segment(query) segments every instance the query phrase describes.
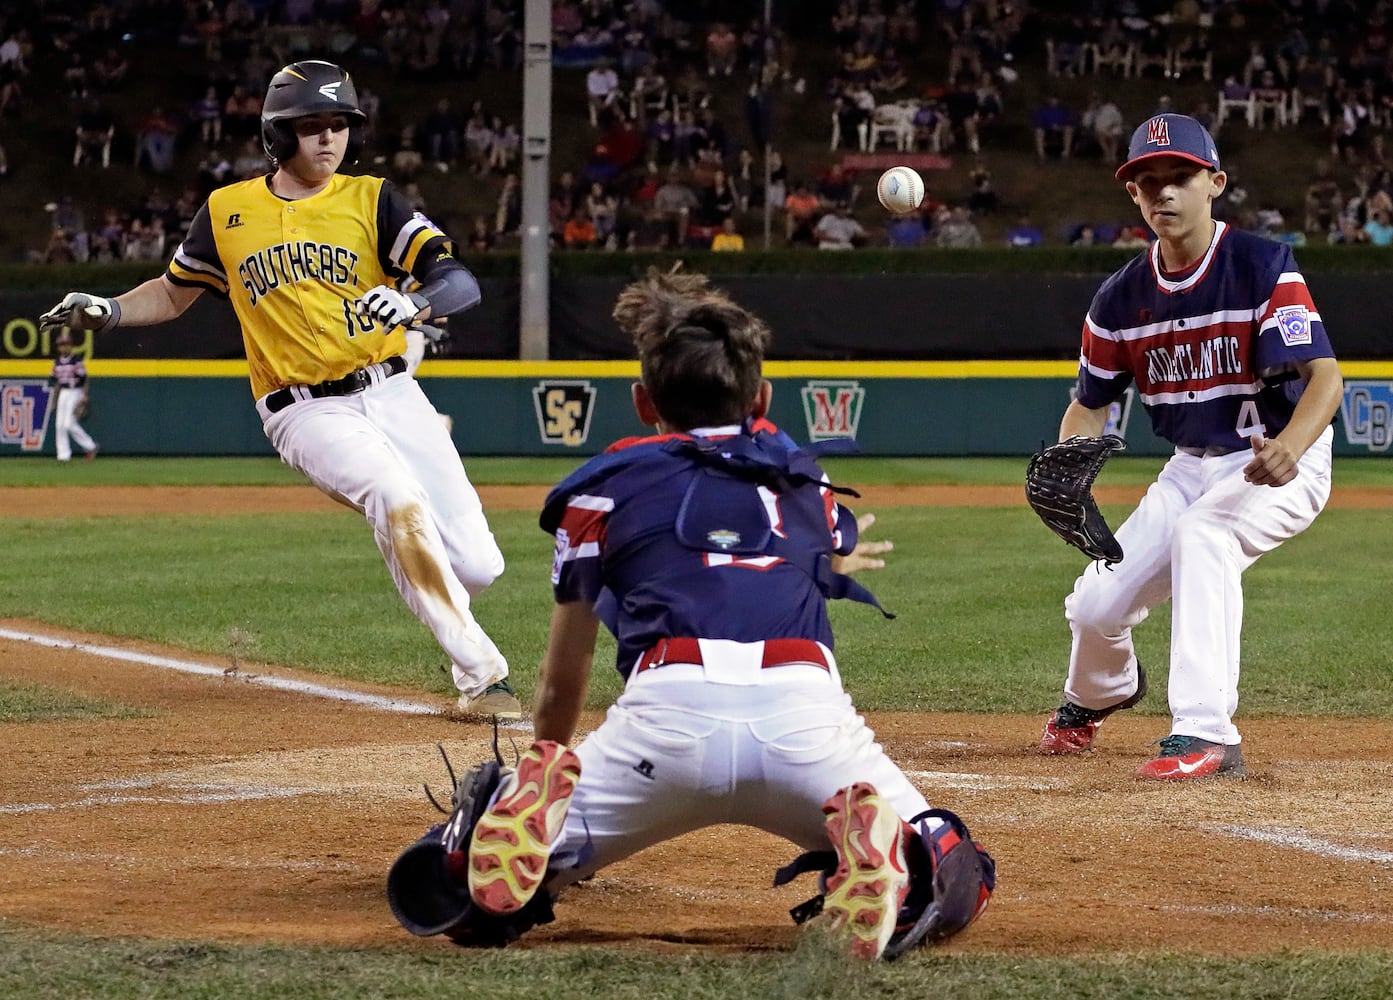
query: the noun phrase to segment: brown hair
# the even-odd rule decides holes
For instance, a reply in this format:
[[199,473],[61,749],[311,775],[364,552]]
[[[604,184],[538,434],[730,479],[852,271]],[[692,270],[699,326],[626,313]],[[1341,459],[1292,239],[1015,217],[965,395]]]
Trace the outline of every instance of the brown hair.
[[706,275],[663,273],[651,268],[645,277],[628,285],[620,294],[612,315],[622,331],[634,341],[641,366],[641,379],[664,422],[679,429],[739,423],[749,416],[762,380],[762,361],[771,336],[766,324],[710,285]]

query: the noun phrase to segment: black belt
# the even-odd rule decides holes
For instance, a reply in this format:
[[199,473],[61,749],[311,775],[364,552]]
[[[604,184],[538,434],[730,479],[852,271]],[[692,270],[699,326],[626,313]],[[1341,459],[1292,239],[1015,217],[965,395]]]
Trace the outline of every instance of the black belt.
[[1243,449],[1239,447],[1214,446],[1203,448],[1191,446],[1177,446],[1177,450],[1190,456],[1203,458],[1214,457],[1220,457],[1232,454]]
[[[351,395],[363,391],[373,384],[372,371],[373,365],[366,368],[354,370],[342,378],[316,384],[296,387],[314,398]],[[282,388],[271,393],[265,399],[266,408],[271,413],[276,413],[297,401],[298,397],[293,388]],[[382,378],[405,373],[407,362],[400,356],[393,356],[380,363],[386,370]]]

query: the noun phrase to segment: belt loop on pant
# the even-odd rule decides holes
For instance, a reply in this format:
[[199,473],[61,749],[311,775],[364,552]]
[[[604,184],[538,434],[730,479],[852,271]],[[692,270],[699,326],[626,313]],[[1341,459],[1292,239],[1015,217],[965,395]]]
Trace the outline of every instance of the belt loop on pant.
[[[831,672],[827,655],[820,644],[814,640],[795,638],[777,638],[764,641],[761,668],[770,668],[793,664],[813,665]],[[688,637],[671,637],[659,640],[640,656],[634,670],[634,674],[672,663],[703,665],[703,658],[699,640]]]

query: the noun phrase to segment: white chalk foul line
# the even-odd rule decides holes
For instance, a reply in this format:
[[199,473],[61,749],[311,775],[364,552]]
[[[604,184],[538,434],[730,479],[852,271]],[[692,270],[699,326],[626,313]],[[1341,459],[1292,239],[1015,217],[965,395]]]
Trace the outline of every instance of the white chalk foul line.
[[231,673],[220,666],[147,654],[113,647],[79,642],[1,628],[0,638],[34,643],[45,647],[69,649],[96,656],[148,665],[195,675],[211,677],[365,706],[395,713],[418,715],[443,715],[440,706],[408,700],[370,694],[322,684],[262,675]]
[[904,772],[907,777],[932,787],[946,787],[985,791],[1010,789],[1047,790],[1061,787],[1062,782],[1057,779],[1036,779],[1019,776],[916,770]]
[[244,788],[221,791],[195,791],[165,795],[111,795],[91,796],[77,800],[59,803],[47,802],[0,805],[0,815],[15,815],[83,808],[153,804],[208,804],[288,798],[314,793],[325,790],[295,788]]
[[1343,860],[1370,861],[1393,864],[1393,851],[1359,848],[1342,845],[1311,836],[1303,832],[1271,828],[1236,825],[1221,825],[1210,828],[1216,832],[1282,847],[1292,848]]

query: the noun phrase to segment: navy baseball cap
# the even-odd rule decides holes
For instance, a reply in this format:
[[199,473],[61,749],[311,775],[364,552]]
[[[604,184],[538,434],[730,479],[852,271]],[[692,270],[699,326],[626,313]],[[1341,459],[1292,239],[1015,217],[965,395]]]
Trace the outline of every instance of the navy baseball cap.
[[1137,127],[1130,140],[1127,160],[1116,172],[1116,179],[1129,180],[1143,161],[1162,156],[1173,156],[1192,161],[1213,171],[1221,170],[1219,157],[1214,139],[1203,125],[1194,118],[1180,114],[1167,113],[1154,116]]

